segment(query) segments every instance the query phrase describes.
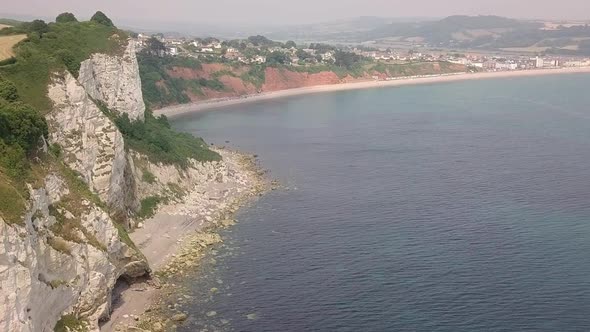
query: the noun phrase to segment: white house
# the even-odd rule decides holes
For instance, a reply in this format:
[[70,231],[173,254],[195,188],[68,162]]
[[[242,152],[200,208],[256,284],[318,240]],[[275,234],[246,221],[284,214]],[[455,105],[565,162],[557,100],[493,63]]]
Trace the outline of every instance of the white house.
[[169,55],[176,56],[178,53],[178,48],[174,46],[167,48],[167,50]]
[[323,61],[334,60],[334,52],[330,51],[327,52],[321,55]]
[[257,55],[253,60],[255,62],[259,64],[262,64],[266,62],[266,57],[261,55]]

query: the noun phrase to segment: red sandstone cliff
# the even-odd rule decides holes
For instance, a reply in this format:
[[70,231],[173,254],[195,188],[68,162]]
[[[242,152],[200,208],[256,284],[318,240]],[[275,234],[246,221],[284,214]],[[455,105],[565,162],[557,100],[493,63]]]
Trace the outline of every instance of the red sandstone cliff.
[[173,67],[166,71],[171,78],[178,78],[186,80],[210,79],[217,79],[226,87],[221,91],[203,87],[198,93],[191,91],[184,91],[191,101],[200,101],[210,99],[236,97],[264,92],[276,91],[296,88],[371,80],[375,78],[382,79],[393,76],[404,76],[441,73],[443,72],[464,71],[466,67],[459,65],[449,65],[444,69],[437,63],[426,63],[415,67],[401,68],[404,70],[389,70],[384,73],[374,71],[357,78],[350,76],[340,78],[336,73],[329,71],[324,71],[317,73],[312,73],[293,71],[283,68],[269,67],[265,69],[265,81],[260,87],[256,87],[253,83],[243,80],[241,76],[249,70],[248,66],[237,67],[218,63],[204,64],[198,69],[182,67]]

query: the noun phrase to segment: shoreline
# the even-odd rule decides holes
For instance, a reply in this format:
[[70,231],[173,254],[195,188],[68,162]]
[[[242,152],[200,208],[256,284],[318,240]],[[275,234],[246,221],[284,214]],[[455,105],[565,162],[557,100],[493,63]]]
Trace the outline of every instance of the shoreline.
[[174,118],[186,115],[199,113],[225,107],[278,99],[295,96],[341,91],[393,87],[416,85],[435,84],[454,82],[470,80],[476,80],[500,78],[508,78],[529,77],[551,75],[573,74],[590,73],[590,67],[573,67],[569,68],[543,69],[494,72],[468,73],[460,73],[442,74],[434,76],[425,75],[416,77],[396,78],[390,80],[368,81],[322,85],[267,92],[257,94],[207,100],[186,104],[168,106],[154,111],[154,116],[164,115],[170,118]]
[[[235,213],[272,188],[272,183],[265,177],[264,172],[257,164],[255,158],[250,155],[221,147],[216,149],[222,156],[229,169],[233,171],[237,179],[226,186],[222,183],[214,183],[215,188],[210,188],[211,184],[196,188],[185,196],[182,203],[176,203],[160,207],[155,215],[142,223],[142,227],[136,229],[129,235],[147,259],[152,269],[151,277],[122,285],[113,292],[115,298],[110,319],[100,326],[101,332],[120,331],[140,331],[139,325],[158,323],[164,328],[179,322],[169,318],[174,315],[187,314],[173,310],[166,310],[162,305],[162,300],[181,291],[168,282],[171,278],[190,274],[211,246],[222,241],[217,231],[235,225]],[[210,202],[203,213],[195,212],[203,208],[191,196],[202,196],[207,190]],[[222,192],[226,192],[224,196],[218,196]]]

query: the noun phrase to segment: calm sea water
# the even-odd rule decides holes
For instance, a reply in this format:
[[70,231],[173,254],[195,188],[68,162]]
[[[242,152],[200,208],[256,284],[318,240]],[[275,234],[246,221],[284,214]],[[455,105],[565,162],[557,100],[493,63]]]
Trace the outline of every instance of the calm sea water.
[[590,92],[590,75],[560,76],[461,82],[451,84],[352,91],[298,97],[237,107],[176,120],[175,127],[204,137],[208,141],[258,154],[262,165],[288,188],[268,194],[238,215],[239,224],[224,234],[226,242],[214,250],[194,278],[183,281],[191,287],[190,320],[181,330],[280,331],[590,331]]

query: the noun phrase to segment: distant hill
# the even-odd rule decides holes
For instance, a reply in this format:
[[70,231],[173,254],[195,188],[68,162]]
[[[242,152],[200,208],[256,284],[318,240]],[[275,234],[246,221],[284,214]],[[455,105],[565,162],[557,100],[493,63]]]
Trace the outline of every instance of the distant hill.
[[6,18],[0,18],[0,24],[12,26],[17,26],[23,23],[23,22],[18,20]]
[[263,33],[272,39],[283,40],[292,39],[298,41],[318,41],[338,43],[362,43],[371,42],[380,45],[390,45],[395,48],[400,47],[413,47],[421,45],[432,47],[463,49],[481,49],[536,53],[549,53],[575,55],[590,55],[590,28],[583,22],[572,23],[564,22],[555,23],[531,20],[521,20],[495,16],[471,16],[457,15],[439,19],[412,19],[398,20],[390,18],[367,17],[317,24],[280,28]]
[[410,38],[419,39],[432,45],[439,44],[445,45],[451,43],[459,41],[468,41],[484,37],[496,37],[513,30],[530,29],[539,29],[543,25],[535,22],[523,21],[495,16],[451,16],[440,20],[410,23],[394,23],[374,29],[357,37],[362,41],[389,38],[399,38],[403,39]]
[[397,21],[391,18],[368,16],[361,17],[311,24],[288,26],[273,30],[267,33],[267,37],[276,40],[317,41],[315,40],[328,41],[346,41],[346,39],[359,33],[366,32],[385,27]]

